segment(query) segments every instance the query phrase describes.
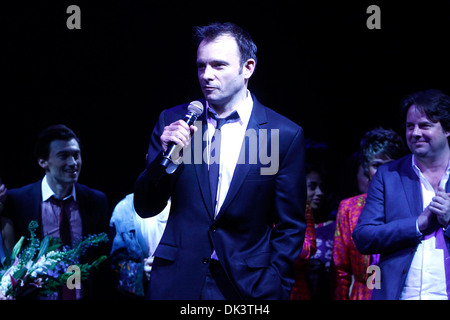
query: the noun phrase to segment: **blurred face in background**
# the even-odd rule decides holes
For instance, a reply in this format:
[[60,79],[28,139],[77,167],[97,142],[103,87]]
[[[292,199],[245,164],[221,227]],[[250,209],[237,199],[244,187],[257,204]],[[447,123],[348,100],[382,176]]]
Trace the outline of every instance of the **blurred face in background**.
[[371,158],[369,162],[369,169],[368,167],[369,175],[369,183],[373,178],[374,176],[377,171],[378,167],[384,164],[392,161],[395,160],[389,157],[384,154],[379,154],[381,155],[376,155]]
[[364,173],[364,169],[362,165],[360,165],[358,166],[357,175],[357,182],[358,188],[360,193],[367,193],[370,181],[369,180],[368,176]]
[[320,175],[317,171],[312,171],[307,174],[306,178],[307,182],[307,200],[311,207],[314,212],[319,209],[323,204],[325,195],[323,191],[323,183],[322,179]]

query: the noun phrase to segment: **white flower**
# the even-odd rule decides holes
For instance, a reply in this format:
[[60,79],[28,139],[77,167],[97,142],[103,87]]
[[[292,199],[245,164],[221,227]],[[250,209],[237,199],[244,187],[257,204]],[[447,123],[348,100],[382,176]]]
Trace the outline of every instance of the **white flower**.
[[59,261],[61,257],[61,253],[54,251],[52,251],[39,258],[38,260],[29,270],[31,277],[35,278],[39,275],[45,273],[46,273],[47,269]]
[[12,286],[11,279],[11,275],[15,273],[18,270],[17,265],[13,265],[6,271],[2,277],[0,284],[0,289],[3,295],[5,296],[8,289]]

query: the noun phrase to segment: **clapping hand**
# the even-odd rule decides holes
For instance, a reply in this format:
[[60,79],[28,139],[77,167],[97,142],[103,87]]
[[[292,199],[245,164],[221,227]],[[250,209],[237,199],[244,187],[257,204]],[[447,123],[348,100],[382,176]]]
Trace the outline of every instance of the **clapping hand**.
[[145,259],[144,260],[144,273],[148,281],[150,279],[150,275],[154,258],[155,257],[149,257]]
[[439,224],[445,228],[447,227],[450,221],[450,194],[446,193],[442,187],[438,187],[438,191],[431,201],[429,205],[429,209],[436,217]]

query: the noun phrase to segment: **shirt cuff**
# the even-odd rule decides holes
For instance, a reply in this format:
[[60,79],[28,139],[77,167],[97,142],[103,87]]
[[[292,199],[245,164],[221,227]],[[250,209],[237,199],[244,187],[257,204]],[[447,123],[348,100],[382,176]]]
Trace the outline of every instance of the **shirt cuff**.
[[423,240],[424,237],[422,233],[419,228],[417,219],[416,221],[416,233],[417,237],[421,240]]

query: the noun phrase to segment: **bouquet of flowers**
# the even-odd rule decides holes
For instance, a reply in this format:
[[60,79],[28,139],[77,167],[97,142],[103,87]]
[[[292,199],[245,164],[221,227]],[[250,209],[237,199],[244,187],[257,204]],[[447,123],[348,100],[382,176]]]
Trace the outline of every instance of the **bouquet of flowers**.
[[[41,295],[45,296],[50,295],[67,285],[68,279],[79,269],[81,281],[87,279],[92,268],[97,268],[99,264],[107,258],[105,254],[91,263],[80,264],[80,258],[84,255],[87,248],[93,246],[97,246],[108,241],[108,236],[104,233],[85,237],[72,248],[66,246],[62,246],[60,239],[48,236],[45,236],[41,242],[36,235],[36,229],[39,227],[37,221],[31,221],[28,228],[31,236],[27,246],[22,249],[25,238],[22,236],[13,249],[10,257],[4,258],[2,262],[3,269],[0,272],[0,298],[5,299],[13,299],[26,296],[37,291]],[[78,268],[68,268],[74,266]]]

